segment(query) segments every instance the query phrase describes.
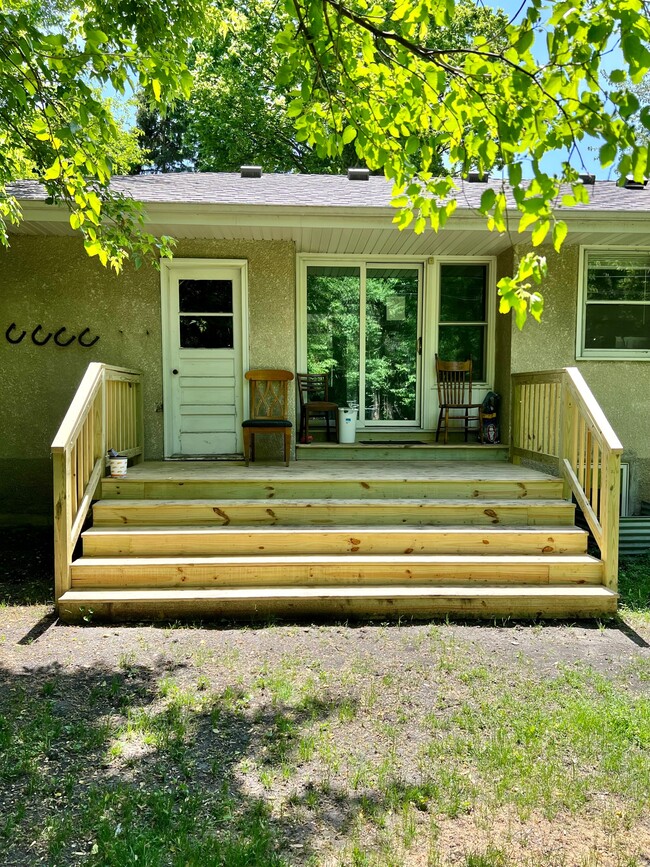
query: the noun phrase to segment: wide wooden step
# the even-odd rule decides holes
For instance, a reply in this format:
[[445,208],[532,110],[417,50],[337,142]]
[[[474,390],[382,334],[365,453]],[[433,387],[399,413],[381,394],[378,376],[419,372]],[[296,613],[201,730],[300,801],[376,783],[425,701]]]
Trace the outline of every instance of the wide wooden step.
[[529,554],[585,554],[587,545],[587,532],[576,527],[488,527],[374,526],[352,525],[342,528],[322,525],[313,527],[193,526],[139,527],[129,525],[92,527],[83,534],[83,554],[88,557],[225,555],[314,554]]
[[330,524],[339,526],[414,525],[445,525],[570,526],[574,525],[575,507],[565,500],[526,499],[501,500],[413,499],[344,500],[316,499],[275,499],[271,502],[255,499],[236,500],[190,499],[143,500],[119,499],[101,500],[92,507],[95,526],[131,525],[164,527],[170,525],[274,525],[305,526]]
[[283,473],[276,467],[249,467],[231,466],[221,470],[205,465],[147,464],[133,468],[125,479],[102,479],[102,498],[151,499],[281,500],[296,499],[448,499],[553,499],[563,497],[563,484],[561,480],[537,471],[513,467],[505,462],[485,465],[481,462],[458,464],[451,462],[424,464],[386,465],[380,462],[356,463],[341,461],[327,464],[317,462],[294,465]]
[[211,589],[171,589],[145,588],[112,590],[93,588],[67,591],[59,601],[59,615],[63,621],[77,621],[82,619],[114,621],[227,618],[252,620],[316,618],[365,619],[371,618],[390,619],[401,617],[428,618],[438,614],[474,618],[559,618],[596,617],[616,613],[617,594],[601,586],[403,586],[340,586],[290,588],[270,587]]
[[460,584],[467,583],[500,584],[603,583],[603,562],[587,555],[364,555],[353,554],[341,556],[310,554],[306,555],[205,557],[143,557],[79,558],[71,566],[71,583],[73,588],[90,587],[149,587],[284,586],[318,584]]

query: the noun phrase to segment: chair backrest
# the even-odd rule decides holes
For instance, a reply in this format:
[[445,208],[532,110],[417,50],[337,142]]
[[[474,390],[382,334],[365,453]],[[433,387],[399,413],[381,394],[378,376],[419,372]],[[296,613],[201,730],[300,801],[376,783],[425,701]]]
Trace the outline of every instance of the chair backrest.
[[[471,359],[461,362],[441,361],[436,353],[435,358],[439,405],[448,404],[463,404],[472,402],[472,363]],[[466,387],[468,391],[468,400],[464,400]]]
[[300,406],[302,407],[309,401],[310,396],[327,401],[329,400],[328,393],[328,374],[304,374],[298,373],[297,378]]
[[288,414],[288,383],[294,379],[294,374],[288,370],[256,369],[246,372],[245,377],[250,383],[250,419],[286,419]]

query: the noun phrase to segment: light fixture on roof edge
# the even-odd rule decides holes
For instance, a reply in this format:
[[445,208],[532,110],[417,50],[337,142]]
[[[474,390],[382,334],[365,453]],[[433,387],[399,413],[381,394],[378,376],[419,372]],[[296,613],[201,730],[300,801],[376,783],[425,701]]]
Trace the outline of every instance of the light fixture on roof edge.
[[467,176],[467,181],[471,183],[487,183],[489,180],[489,173],[485,172],[482,173],[478,171],[474,170],[469,172]]
[[240,166],[241,178],[261,178],[262,174],[262,166],[246,165]]

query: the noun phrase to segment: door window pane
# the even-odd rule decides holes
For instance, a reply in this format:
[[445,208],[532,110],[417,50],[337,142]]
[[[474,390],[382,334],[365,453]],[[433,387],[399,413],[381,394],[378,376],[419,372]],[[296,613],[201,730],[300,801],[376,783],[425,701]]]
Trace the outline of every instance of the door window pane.
[[330,399],[342,406],[357,404],[359,400],[360,290],[360,269],[356,267],[332,267],[310,266],[307,272],[307,327],[308,373],[329,373]]
[[229,316],[181,316],[180,317],[180,348],[203,349],[230,349],[234,348],[233,335],[233,318]]
[[179,309],[181,313],[233,313],[233,307],[232,280],[200,279],[181,279],[179,283]]
[[473,363],[472,368],[472,379],[476,382],[484,381],[485,375],[485,337],[486,327],[482,325],[465,326],[461,325],[441,325],[439,331],[439,341],[438,354],[441,360],[448,361],[464,361],[471,357]]
[[440,322],[482,322],[486,320],[486,285],[487,269],[485,265],[477,264],[462,263],[460,264],[442,264],[440,270],[441,299],[440,306]]
[[366,346],[365,413],[366,419],[378,421],[415,420],[416,416],[419,271],[415,269],[383,268],[368,268],[366,276]]

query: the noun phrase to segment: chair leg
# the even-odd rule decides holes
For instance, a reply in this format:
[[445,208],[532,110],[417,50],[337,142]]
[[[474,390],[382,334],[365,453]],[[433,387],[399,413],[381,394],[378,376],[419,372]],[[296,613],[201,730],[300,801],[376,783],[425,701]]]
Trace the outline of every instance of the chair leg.
[[449,410],[446,406],[444,417],[444,444],[447,445],[448,443],[449,421]]
[[469,410],[468,408],[465,409],[464,436],[464,440],[466,444],[468,442],[469,424]]
[[305,414],[304,437],[304,441],[307,445],[309,442],[309,430],[308,432],[309,425],[309,421],[310,415],[309,410],[305,410]]
[[438,421],[435,440],[438,442],[442,421],[444,409],[440,408],[439,412]]
[[305,411],[303,407],[301,407],[300,418],[299,432],[298,439],[299,442],[306,442],[306,438],[304,430],[305,426]]
[[250,454],[250,430],[247,428],[243,428],[244,455],[246,464],[246,466],[249,466]]
[[255,441],[256,443],[255,437],[256,437],[255,433],[251,433],[251,458],[254,463],[255,461]]
[[326,442],[330,442],[330,411],[326,411],[325,413],[326,429]]
[[285,466],[289,466],[290,455],[291,439],[291,429],[287,428],[284,432],[284,454]]

